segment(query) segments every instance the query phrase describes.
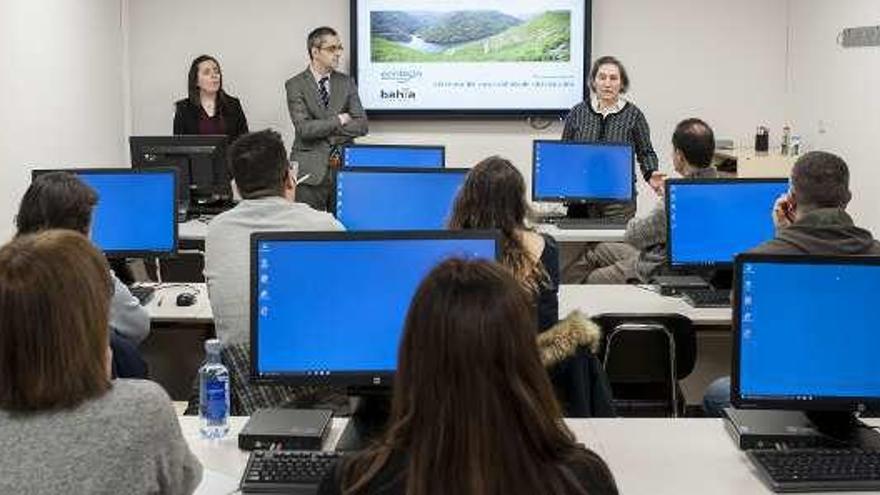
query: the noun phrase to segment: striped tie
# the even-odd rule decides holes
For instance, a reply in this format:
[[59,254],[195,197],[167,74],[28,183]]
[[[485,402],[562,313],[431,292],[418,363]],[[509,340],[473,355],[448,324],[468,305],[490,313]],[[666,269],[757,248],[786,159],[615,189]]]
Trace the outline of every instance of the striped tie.
[[330,77],[326,76],[319,80],[318,85],[318,90],[321,101],[324,107],[327,108],[329,105],[329,92],[328,88],[329,78]]

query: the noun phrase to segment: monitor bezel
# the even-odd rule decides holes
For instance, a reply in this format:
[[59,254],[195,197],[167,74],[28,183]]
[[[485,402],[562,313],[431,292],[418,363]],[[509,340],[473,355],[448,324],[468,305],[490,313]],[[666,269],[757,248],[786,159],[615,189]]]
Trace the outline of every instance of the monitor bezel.
[[[670,187],[678,185],[703,185],[769,183],[781,183],[788,184],[788,178],[746,178],[718,177],[716,178],[672,178],[664,180],[664,204],[666,220],[665,236],[666,240],[665,266],[674,269],[713,269],[717,268],[728,269],[734,267],[734,260],[702,263],[674,263],[672,255],[674,244],[670,219]],[[769,219],[772,213],[772,208],[766,213]]]
[[470,169],[464,168],[447,168],[393,167],[343,167],[334,171],[334,178],[331,203],[329,212],[338,220],[337,211],[338,188],[339,174],[343,173],[370,174],[414,174],[437,175],[456,175],[460,174],[466,177]]
[[465,230],[459,231],[435,230],[427,231],[370,231],[348,232],[343,231],[327,232],[255,232],[250,235],[250,298],[249,302],[250,326],[250,381],[257,383],[263,383],[295,385],[323,385],[357,387],[370,386],[389,386],[395,372],[386,370],[376,371],[364,370],[334,373],[327,375],[311,375],[299,373],[259,374],[257,365],[259,361],[258,338],[258,296],[259,292],[258,247],[262,241],[328,242],[347,242],[401,240],[495,240],[495,261],[500,260],[502,239],[501,231],[493,230]]
[[[767,263],[817,265],[873,265],[880,266],[880,256],[842,256],[820,255],[782,255],[751,253],[740,253],[734,261],[733,320],[732,329],[731,402],[738,409],[774,409],[812,411],[862,411],[866,408],[880,407],[880,397],[811,397],[803,399],[753,398],[745,398],[741,396],[740,379],[741,341],[742,269],[745,264],[754,263]],[[830,331],[834,329],[824,329]]]
[[[342,168],[352,169],[356,168],[361,169],[394,168],[416,168],[429,170],[446,169],[446,150],[445,145],[431,145],[383,144],[356,143],[352,143],[343,145],[341,158]],[[441,154],[441,166],[425,167],[367,165],[346,166],[345,161],[347,150],[357,148],[406,149],[429,150],[439,150]]]
[[152,167],[140,169],[134,168],[115,167],[111,168],[87,167],[83,168],[63,168],[43,169],[35,168],[31,170],[31,182],[41,175],[53,172],[67,172],[74,175],[87,174],[119,175],[124,174],[171,174],[174,188],[172,199],[173,224],[172,231],[173,236],[171,249],[166,251],[146,250],[104,250],[95,244],[106,256],[117,257],[168,258],[177,256],[179,246],[179,228],[177,220],[178,194],[178,170],[174,167]]
[[[624,204],[636,201],[637,195],[636,184],[637,178],[635,170],[636,162],[634,147],[630,143],[609,141],[578,141],[537,139],[532,141],[531,174],[531,198],[533,202],[562,203],[581,203]],[[549,143],[567,146],[593,146],[624,147],[629,148],[631,157],[629,171],[631,175],[631,184],[630,195],[629,199],[611,198],[603,198],[580,196],[538,196],[537,185],[537,170],[536,163],[537,147],[543,143]]]

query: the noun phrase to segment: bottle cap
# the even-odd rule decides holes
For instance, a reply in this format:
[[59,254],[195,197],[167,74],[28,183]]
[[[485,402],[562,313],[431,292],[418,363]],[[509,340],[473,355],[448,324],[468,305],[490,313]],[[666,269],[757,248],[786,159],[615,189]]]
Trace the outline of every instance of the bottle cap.
[[213,338],[215,339],[209,339],[205,341],[204,347],[206,353],[219,354],[222,347],[221,343],[219,339]]

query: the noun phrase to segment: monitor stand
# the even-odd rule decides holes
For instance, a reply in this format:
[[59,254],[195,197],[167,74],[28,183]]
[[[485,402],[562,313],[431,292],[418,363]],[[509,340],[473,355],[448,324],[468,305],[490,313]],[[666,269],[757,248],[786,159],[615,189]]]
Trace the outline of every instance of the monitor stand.
[[789,448],[846,448],[856,447],[874,450],[880,449],[880,434],[864,424],[850,412],[821,412],[809,411],[735,409],[737,408],[724,408],[725,427],[740,449],[770,449],[782,446]]
[[350,396],[352,414],[337,443],[335,450],[344,452],[359,451],[366,447],[383,432],[388,420],[390,412],[391,394],[390,389],[362,391],[355,395]]

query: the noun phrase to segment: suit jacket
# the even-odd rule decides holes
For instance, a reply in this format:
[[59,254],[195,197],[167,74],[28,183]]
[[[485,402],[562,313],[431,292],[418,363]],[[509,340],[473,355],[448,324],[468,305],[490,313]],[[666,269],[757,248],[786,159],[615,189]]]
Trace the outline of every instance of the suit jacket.
[[[188,98],[180,100],[175,103],[175,113],[173,131],[174,135],[199,135],[199,119],[202,107],[191,104]],[[222,113],[225,123],[226,133],[229,137],[228,143],[232,143],[237,137],[248,132],[248,124],[239,100],[226,94],[227,101]]]
[[[286,81],[285,86],[289,112],[296,132],[290,159],[299,163],[299,175],[311,174],[305,183],[311,185],[321,184],[328,170],[330,150],[332,145],[339,146],[352,142],[354,138],[365,135],[368,130],[366,115],[358,96],[356,85],[350,77],[334,70],[330,75],[330,99],[328,108],[323,107],[318,91],[317,83],[310,69],[307,69]],[[348,113],[353,119],[343,127],[338,118],[340,113]]]

